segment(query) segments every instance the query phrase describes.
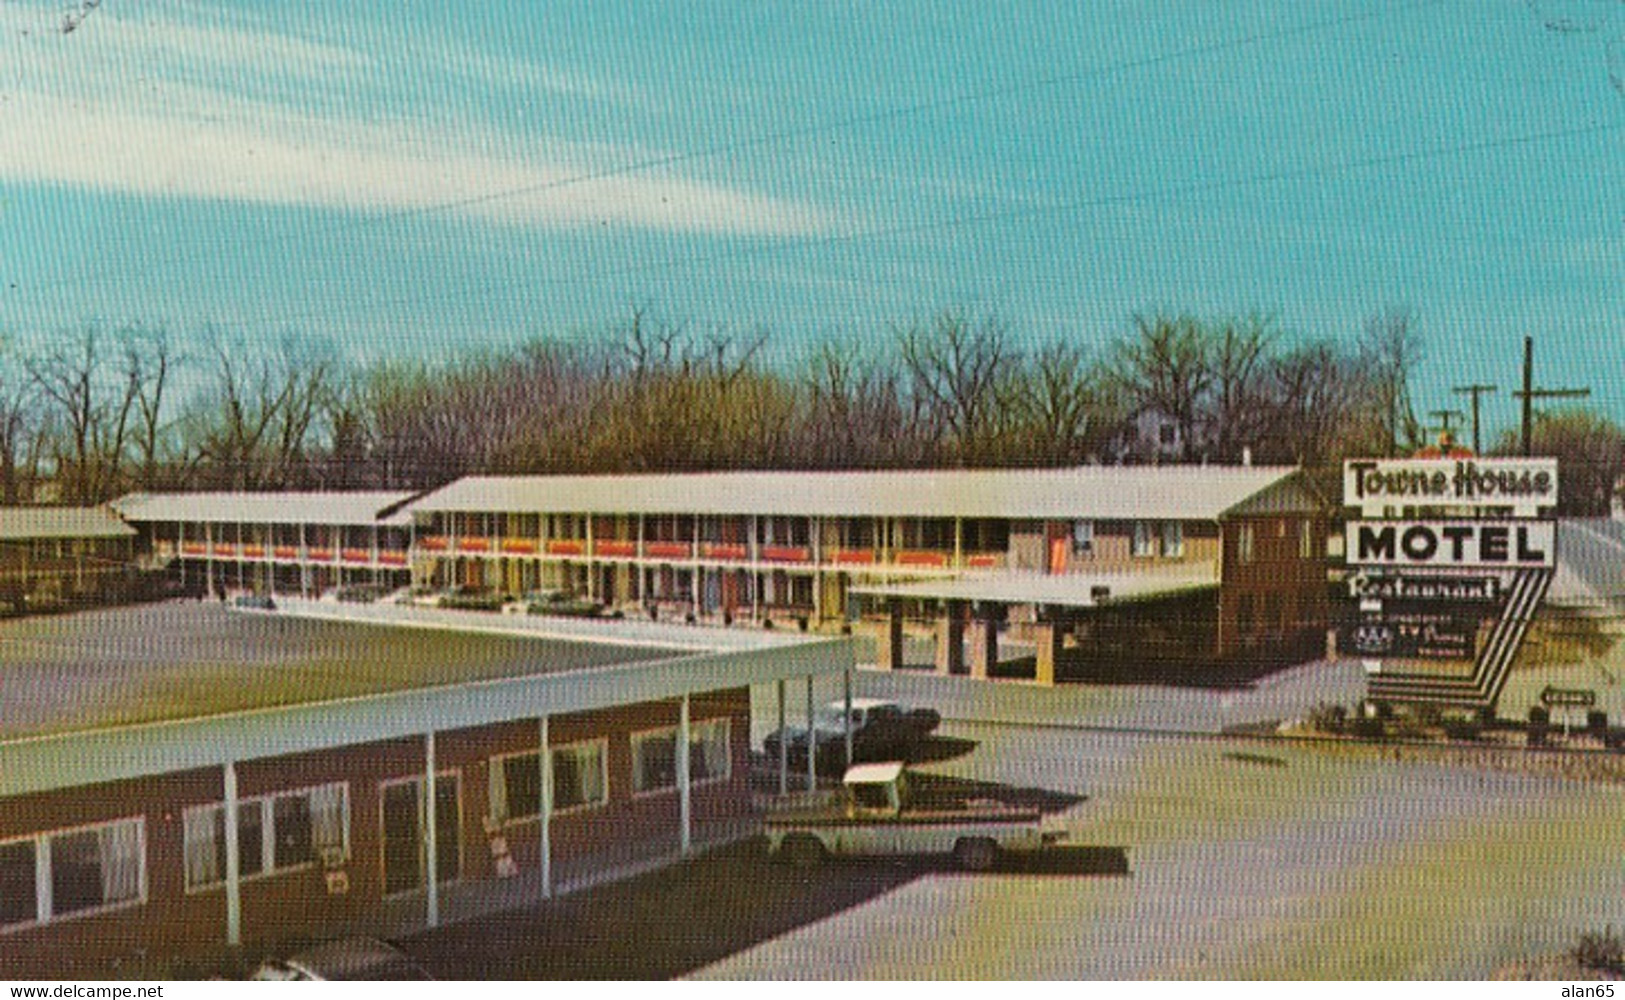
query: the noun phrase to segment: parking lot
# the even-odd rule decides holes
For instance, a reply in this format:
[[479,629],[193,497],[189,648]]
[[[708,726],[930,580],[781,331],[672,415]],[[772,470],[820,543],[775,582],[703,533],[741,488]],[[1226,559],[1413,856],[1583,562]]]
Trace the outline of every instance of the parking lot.
[[1625,877],[1611,838],[1597,834],[1625,821],[1625,797],[1614,787],[1437,765],[1330,756],[1312,748],[1188,735],[949,722],[941,730],[954,754],[925,765],[936,774],[1050,792],[1076,835],[1071,847],[1042,861],[969,876],[930,859],[830,864],[807,872],[772,863],[754,840],[645,876],[523,911],[433,932],[406,942],[414,954],[445,975],[714,977],[1481,978],[1512,959],[1566,949],[1583,932],[1621,922]]

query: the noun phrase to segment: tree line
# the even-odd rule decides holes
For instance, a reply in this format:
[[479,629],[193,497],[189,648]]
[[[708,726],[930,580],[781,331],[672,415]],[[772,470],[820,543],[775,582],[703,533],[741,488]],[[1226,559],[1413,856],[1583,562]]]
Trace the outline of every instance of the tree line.
[[[213,329],[183,340],[153,327],[83,328],[33,352],[0,343],[0,502],[98,503],[131,490],[429,489],[466,474],[595,473],[732,469],[851,469],[1076,465],[1087,463],[1282,463],[1331,470],[1346,456],[1407,454],[1428,436],[1414,410],[1410,385],[1424,352],[1412,315],[1396,309],[1373,317],[1354,342],[1293,338],[1267,316],[1205,318],[1171,313],[1138,314],[1123,334],[1098,347],[1067,339],[1033,343],[997,317],[951,309],[865,337],[824,339],[786,357],[768,335],[698,331],[637,309],[609,329],[577,338],[542,337],[511,348],[470,350],[444,359],[396,358],[361,363],[313,340],[251,341]],[[1625,466],[1625,432],[1600,416],[1582,411],[1551,416],[1537,425],[1536,448],[1563,449],[1590,471],[1565,503],[1578,513],[1603,513]]]

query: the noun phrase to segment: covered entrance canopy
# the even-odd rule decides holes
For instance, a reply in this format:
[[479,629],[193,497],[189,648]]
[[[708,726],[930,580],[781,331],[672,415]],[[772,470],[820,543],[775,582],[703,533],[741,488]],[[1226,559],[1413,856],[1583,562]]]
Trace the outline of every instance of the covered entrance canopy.
[[[1165,572],[1115,572],[1052,574],[1003,572],[901,582],[854,583],[852,593],[882,605],[885,621],[878,641],[878,667],[898,670],[903,664],[903,605],[910,601],[926,601],[935,608],[935,669],[942,673],[964,673],[985,678],[998,662],[998,623],[1009,607],[1032,608],[1032,622],[1023,628],[1035,647],[1034,681],[1052,685],[1065,635],[1077,622],[1110,609],[1216,593],[1219,587],[1218,566],[1208,563]],[[965,646],[968,637],[970,650],[967,664]]]

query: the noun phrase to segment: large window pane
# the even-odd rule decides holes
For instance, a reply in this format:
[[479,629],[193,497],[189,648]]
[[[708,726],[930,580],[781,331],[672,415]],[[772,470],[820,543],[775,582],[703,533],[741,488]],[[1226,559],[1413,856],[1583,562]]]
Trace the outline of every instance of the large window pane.
[[103,906],[104,902],[100,841],[96,829],[56,835],[51,840],[51,858],[52,912],[57,916]]
[[0,927],[32,922],[37,918],[37,895],[35,861],[36,844],[31,840],[0,844]]
[[729,719],[718,719],[698,724],[691,731],[690,774],[693,782],[726,778],[730,772]]
[[640,734],[634,741],[634,792],[646,792],[675,787],[676,781],[676,729],[657,733]]
[[185,884],[188,889],[197,889],[216,884],[223,880],[226,868],[223,806],[216,805],[188,809],[184,815]]
[[498,819],[520,819],[539,816],[541,809],[541,775],[538,754],[524,754],[505,758],[501,762],[501,772],[505,793],[505,813]]
[[300,793],[278,797],[274,803],[273,829],[274,833],[275,867],[279,869],[312,862],[316,859],[312,847],[312,826],[308,793]]
[[261,873],[266,869],[263,838],[263,800],[247,800],[239,803],[238,814],[240,875],[244,877]]
[[607,785],[605,776],[604,749],[602,742],[557,748],[553,752],[554,806],[556,810],[601,803],[607,799]]

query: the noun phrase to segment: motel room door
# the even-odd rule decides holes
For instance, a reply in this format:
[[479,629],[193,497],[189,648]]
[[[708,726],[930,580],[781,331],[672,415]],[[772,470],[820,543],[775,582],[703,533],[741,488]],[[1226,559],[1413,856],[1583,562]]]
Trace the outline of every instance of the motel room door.
[[[382,841],[384,896],[424,889],[426,862],[426,815],[423,809],[423,778],[417,777],[386,783],[381,788]],[[456,881],[460,874],[461,848],[461,810],[459,777],[454,771],[436,777],[437,875],[441,883]]]

